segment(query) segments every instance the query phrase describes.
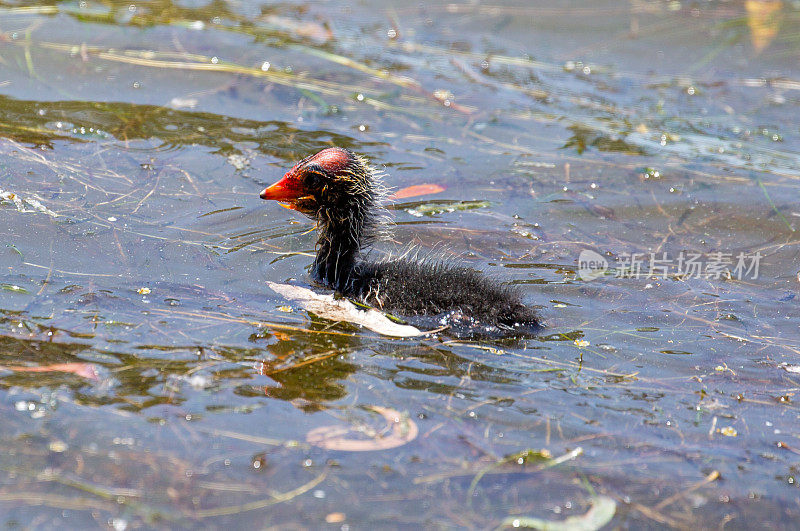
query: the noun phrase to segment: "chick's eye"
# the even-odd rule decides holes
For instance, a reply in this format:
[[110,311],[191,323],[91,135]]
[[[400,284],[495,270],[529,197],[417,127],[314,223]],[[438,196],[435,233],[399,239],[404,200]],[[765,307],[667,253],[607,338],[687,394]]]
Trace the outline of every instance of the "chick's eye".
[[320,188],[324,185],[325,176],[321,168],[307,167],[304,173],[304,177],[305,185],[310,188]]
[[320,174],[310,172],[305,175],[305,183],[306,187],[315,189],[322,187],[322,178]]

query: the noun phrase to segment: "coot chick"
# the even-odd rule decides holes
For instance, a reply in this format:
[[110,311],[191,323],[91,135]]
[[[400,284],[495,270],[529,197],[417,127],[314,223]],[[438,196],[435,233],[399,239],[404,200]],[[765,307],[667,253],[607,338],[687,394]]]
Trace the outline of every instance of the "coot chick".
[[286,207],[299,211],[316,221],[319,234],[317,253],[310,272],[314,280],[347,296],[383,310],[425,325],[447,325],[457,336],[532,334],[541,326],[535,311],[525,306],[515,290],[457,262],[429,259],[419,260],[401,257],[372,261],[363,252],[378,236],[383,225],[381,218],[385,210],[380,205],[386,194],[379,174],[360,156],[348,150],[334,147],[323,150],[300,161],[277,182],[261,192],[261,199],[281,201]]

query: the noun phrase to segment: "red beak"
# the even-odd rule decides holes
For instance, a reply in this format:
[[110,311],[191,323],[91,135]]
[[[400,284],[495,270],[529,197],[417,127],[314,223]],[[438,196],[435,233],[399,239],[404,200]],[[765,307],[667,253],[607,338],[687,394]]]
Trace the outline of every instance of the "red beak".
[[266,188],[260,193],[260,197],[265,200],[287,201],[291,201],[295,200],[301,196],[302,191],[297,188],[295,183],[288,176],[284,176],[281,180]]

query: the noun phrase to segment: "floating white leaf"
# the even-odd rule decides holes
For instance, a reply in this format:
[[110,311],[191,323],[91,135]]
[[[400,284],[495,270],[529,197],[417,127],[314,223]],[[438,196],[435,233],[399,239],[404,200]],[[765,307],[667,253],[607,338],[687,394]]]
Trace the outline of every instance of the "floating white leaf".
[[530,528],[551,531],[595,531],[600,529],[610,522],[616,512],[616,500],[606,496],[597,496],[592,498],[592,506],[584,515],[572,516],[560,521],[548,520],[530,517],[508,517],[502,522],[502,526],[520,528]]
[[375,332],[389,336],[398,337],[412,337],[424,334],[420,330],[412,326],[399,324],[392,321],[379,311],[372,309],[367,310],[361,309],[348,300],[344,299],[336,299],[331,295],[322,295],[302,287],[271,282],[267,282],[268,286],[276,292],[300,305],[306,310],[326,319],[349,322],[361,325]]

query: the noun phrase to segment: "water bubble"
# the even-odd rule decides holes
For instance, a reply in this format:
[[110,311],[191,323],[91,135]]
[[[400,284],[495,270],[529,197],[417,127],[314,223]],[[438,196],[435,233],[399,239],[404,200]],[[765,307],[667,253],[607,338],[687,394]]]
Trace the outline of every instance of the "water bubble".
[[271,65],[269,61],[264,61],[261,66],[261,70],[265,72],[268,71]]
[[252,467],[257,470],[264,468],[266,465],[266,459],[264,455],[260,454],[255,457],[252,462]]
[[132,4],[130,6],[129,4],[128,10],[131,12],[135,12],[137,8],[136,9],[136,5]]
[[211,58],[211,63],[213,64],[217,64],[219,61],[218,57],[215,56]]
[[356,99],[359,101],[364,101],[365,98],[363,94],[359,93],[358,95],[357,93]]
[[394,39],[397,37],[397,33],[396,29],[392,28],[388,30],[387,33],[388,38],[393,39]]
[[647,180],[648,179],[658,179],[660,176],[660,172],[653,168],[648,167],[644,168],[641,175],[643,179]]

